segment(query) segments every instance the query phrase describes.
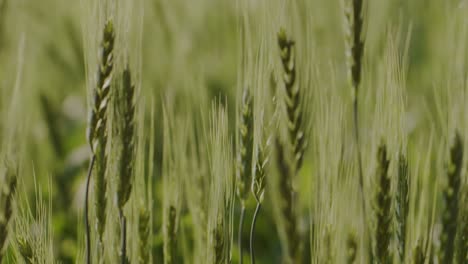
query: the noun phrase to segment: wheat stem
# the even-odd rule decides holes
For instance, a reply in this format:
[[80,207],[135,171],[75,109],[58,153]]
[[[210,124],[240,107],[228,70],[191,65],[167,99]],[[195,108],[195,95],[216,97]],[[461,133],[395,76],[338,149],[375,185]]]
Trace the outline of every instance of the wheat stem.
[[120,219],[121,225],[121,237],[122,235],[121,243],[121,247],[120,251],[121,257],[121,264],[125,264],[129,262],[128,261],[126,251],[126,243],[127,239],[126,238],[127,234],[126,229],[126,218],[122,210],[119,210]]
[[[96,169],[95,192],[96,198],[95,207],[97,222],[98,239],[101,250],[103,246],[102,241],[106,218],[106,199],[105,195],[107,187],[107,181],[105,176],[107,165],[107,156],[106,152],[107,140],[107,114],[112,78],[114,54],[113,53],[115,36],[112,21],[106,22],[103,32],[103,37],[100,49],[100,53],[97,82],[95,89],[93,89],[93,101],[88,124],[87,135],[88,143],[91,149],[93,157],[96,161]],[[91,256],[90,247],[88,247],[86,256]],[[89,197],[85,197],[86,204]],[[94,164],[90,169],[94,170]],[[92,170],[88,175],[91,176]],[[90,263],[90,257],[87,263]]]
[[237,193],[242,205],[239,223],[238,238],[238,244],[240,255],[240,263],[243,263],[242,233],[245,210],[245,203],[247,199],[249,191],[249,187],[252,181],[253,132],[253,101],[248,88],[246,88],[243,93],[241,108],[240,121],[238,133],[239,133],[239,147],[237,155],[237,183],[236,185]]
[[245,214],[246,209],[244,204],[242,204],[241,209],[239,224],[238,237],[239,256],[239,263],[242,264],[243,262],[243,255],[242,238],[243,226]]
[[250,248],[251,264],[255,264],[255,259],[254,242],[254,232],[256,224],[257,217],[260,211],[261,207],[261,203],[259,202],[257,202],[256,208],[254,213],[252,222],[251,226],[250,235]]
[[86,263],[90,264],[91,262],[92,264],[91,255],[91,241],[89,219],[89,214],[88,210],[89,206],[89,195],[90,181],[95,161],[95,157],[96,156],[92,155],[90,164],[89,165],[88,172],[86,180],[85,199],[84,215],[85,219],[85,226],[86,252]]

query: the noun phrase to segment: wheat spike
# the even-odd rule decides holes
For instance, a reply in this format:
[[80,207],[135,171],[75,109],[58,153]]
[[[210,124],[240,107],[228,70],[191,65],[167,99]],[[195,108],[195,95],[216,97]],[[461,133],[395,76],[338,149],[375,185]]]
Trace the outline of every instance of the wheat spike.
[[121,210],[128,200],[130,196],[132,188],[132,184],[135,146],[134,147],[135,138],[134,140],[135,130],[135,105],[134,98],[135,88],[132,82],[131,73],[128,67],[124,71],[122,81],[123,81],[122,96],[120,103],[122,110],[122,117],[120,118],[122,127],[121,135],[122,147],[121,158],[119,164],[119,179],[117,188],[118,202],[119,207]]
[[450,150],[450,158],[446,173],[447,175],[448,184],[443,191],[442,197],[444,202],[444,208],[442,214],[442,225],[440,251],[438,255],[439,261],[441,263],[452,263],[455,250],[455,239],[457,231],[457,221],[459,208],[458,197],[461,181],[461,175],[464,149],[463,151],[463,142],[460,135],[456,132],[455,138]]
[[92,149],[96,158],[95,183],[95,193],[96,197],[95,206],[97,221],[97,228],[99,240],[102,243],[103,234],[105,229],[106,215],[106,199],[107,181],[105,175],[107,167],[107,156],[106,149],[108,137],[107,126],[108,113],[107,112],[110,97],[109,95],[111,87],[113,64],[114,28],[110,20],[106,25],[104,31],[104,36],[101,48],[101,63],[99,69],[98,80],[96,88],[94,91],[94,104],[93,109],[95,120],[91,119],[90,126],[95,133],[91,133],[90,141],[92,145]]
[[391,186],[391,181],[388,172],[390,162],[387,156],[387,152],[386,145],[383,143],[378,147],[377,158],[378,165],[376,173],[378,181],[377,191],[375,199],[376,203],[375,212],[377,222],[376,225],[376,231],[374,239],[375,243],[375,258],[378,263],[385,264],[391,262],[391,255],[389,250],[390,240],[392,235],[391,232],[391,203],[392,199],[390,190]]
[[241,213],[239,222],[238,237],[238,245],[240,253],[240,263],[243,264],[243,257],[242,234],[245,211],[245,203],[248,196],[249,190],[252,180],[253,140],[253,101],[249,90],[247,87],[243,93],[241,106],[240,121],[238,131],[239,140],[238,144],[239,144],[237,152],[237,173],[236,171],[237,179],[236,184],[237,194],[241,202]]
[[[105,227],[106,209],[106,202],[105,195],[107,187],[105,176],[107,165],[107,156],[106,152],[107,138],[107,114],[112,78],[114,54],[114,42],[115,36],[112,21],[106,22],[103,32],[103,37],[100,48],[100,52],[96,87],[92,91],[92,98],[91,109],[88,122],[88,126],[86,134],[88,143],[92,152],[91,161],[89,165],[88,174],[86,182],[85,207],[86,249],[86,263],[91,264],[91,249],[89,219],[88,211],[89,189],[90,181],[93,171],[96,176],[94,190],[96,198],[95,205],[97,224],[98,239],[101,244]],[[96,170],[94,171],[94,165]]]
[[253,138],[253,101],[250,92],[248,88],[246,88],[243,93],[240,118],[240,122],[238,130],[239,132],[239,146],[237,158],[238,163],[237,176],[237,194],[242,203],[245,203],[248,194],[252,179],[252,172]]
[[400,155],[399,159],[398,168],[398,186],[396,196],[396,208],[395,212],[397,223],[397,228],[396,232],[399,244],[398,245],[398,251],[401,262],[404,262],[405,255],[406,241],[406,224],[408,216],[409,200],[409,196],[408,192],[409,188],[408,183],[409,178],[408,175],[408,163],[406,158],[404,155]]
[[265,179],[266,173],[266,167],[268,164],[268,158],[265,154],[265,149],[261,147],[259,147],[257,157],[257,161],[255,165],[255,173],[253,178],[252,187],[252,192],[254,197],[257,202],[258,203],[262,203],[264,196],[264,191],[266,183]]
[[278,34],[278,43],[280,50],[280,55],[284,73],[283,78],[286,94],[286,109],[288,121],[289,140],[293,150],[294,162],[294,175],[301,168],[306,145],[306,136],[304,132],[303,115],[304,110],[301,104],[301,100],[302,92],[300,87],[296,83],[296,70],[294,41],[288,38],[284,29],[281,29]]

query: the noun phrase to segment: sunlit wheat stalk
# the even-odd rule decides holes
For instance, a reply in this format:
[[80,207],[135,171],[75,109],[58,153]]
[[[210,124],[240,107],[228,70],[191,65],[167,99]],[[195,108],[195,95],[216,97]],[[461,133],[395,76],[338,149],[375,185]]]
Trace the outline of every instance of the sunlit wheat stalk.
[[251,264],[255,264],[254,236],[255,228],[258,215],[261,209],[261,206],[263,201],[266,182],[265,179],[266,171],[266,167],[268,162],[268,158],[266,157],[264,148],[260,146],[258,150],[257,159],[255,167],[255,171],[252,183],[252,192],[257,204],[253,217],[250,233],[250,250]]
[[90,235],[88,210],[89,190],[90,179],[96,164],[95,194],[96,196],[96,202],[95,207],[96,211],[98,238],[101,247],[102,245],[102,239],[105,226],[106,210],[106,202],[105,195],[107,183],[105,177],[107,162],[106,146],[107,144],[107,120],[108,116],[107,112],[110,94],[114,57],[113,53],[115,36],[112,21],[107,21],[103,31],[103,39],[100,48],[100,54],[96,87],[93,91],[91,110],[88,124],[87,139],[92,152],[92,156],[87,177],[85,201],[85,216],[86,238],[86,262],[91,264],[91,252]]
[[0,177],[1,180],[4,180],[5,184],[0,187],[0,250],[0,262],[1,264],[4,254],[4,250],[6,250],[6,246],[7,242],[9,225],[13,214],[13,201],[17,183],[17,169],[13,167],[9,163],[4,167],[3,177],[4,178]]
[[442,195],[444,206],[442,213],[442,228],[440,242],[440,250],[438,254],[439,263],[452,263],[455,250],[455,239],[457,231],[457,221],[459,209],[459,193],[461,181],[461,176],[463,157],[464,153],[463,146],[463,141],[460,135],[457,132],[450,150],[450,158],[447,167],[447,185],[444,189]]
[[241,203],[241,210],[238,233],[238,244],[240,255],[240,263],[243,264],[243,256],[242,235],[245,212],[245,205],[248,195],[250,186],[252,181],[253,139],[253,100],[249,90],[247,87],[243,93],[240,109],[240,121],[238,129],[239,143],[237,154],[237,179],[236,183],[237,195]]
[[391,220],[392,222],[391,205],[392,200],[391,193],[391,181],[388,172],[390,161],[387,156],[387,151],[385,143],[381,143],[378,149],[377,156],[377,168],[376,175],[378,182],[375,200],[376,204],[375,210],[376,220],[376,231],[374,239],[375,245],[375,259],[377,263],[386,264],[391,262],[391,255],[389,247],[392,235],[391,230]]

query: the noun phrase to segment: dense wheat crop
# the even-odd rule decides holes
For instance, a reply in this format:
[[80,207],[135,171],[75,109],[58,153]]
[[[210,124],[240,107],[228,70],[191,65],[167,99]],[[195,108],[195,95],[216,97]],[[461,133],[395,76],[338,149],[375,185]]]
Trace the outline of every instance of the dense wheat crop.
[[468,0],[57,0],[0,0],[0,263],[79,263],[252,264],[355,263],[468,264]]

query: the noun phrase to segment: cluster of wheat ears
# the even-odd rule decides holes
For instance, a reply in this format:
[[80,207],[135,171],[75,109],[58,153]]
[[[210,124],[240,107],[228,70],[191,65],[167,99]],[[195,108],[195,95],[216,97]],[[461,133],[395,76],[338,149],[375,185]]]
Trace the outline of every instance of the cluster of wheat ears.
[[[182,100],[170,93],[161,96],[161,109],[142,96],[139,61],[127,39],[131,27],[121,14],[125,9],[93,5],[105,10],[88,30],[97,32],[99,57],[87,60],[89,111],[86,135],[89,157],[80,222],[78,240],[81,247],[75,261],[82,263],[225,263],[264,262],[262,255],[277,254],[267,259],[276,263],[447,263],[468,264],[468,176],[465,151],[468,129],[464,126],[468,119],[466,56],[462,54],[457,65],[461,84],[455,89],[447,91],[450,103],[443,107],[436,102],[436,113],[445,119],[444,137],[435,158],[432,154],[434,137],[411,140],[406,131],[406,54],[401,54],[397,35],[390,28],[383,61],[374,71],[366,70],[368,58],[366,34],[368,11],[364,0],[342,1],[344,29],[343,50],[347,77],[344,85],[335,80],[333,66],[318,68],[309,58],[320,57],[309,50],[300,29],[290,26],[302,24],[264,22],[272,28],[258,34],[250,9],[241,11],[237,32],[240,48],[236,105],[232,112],[227,98],[218,97],[210,101],[204,96],[193,96],[198,91],[189,91]],[[13,140],[22,127],[6,127],[2,121],[2,160],[0,164],[0,263],[56,263],[50,220],[51,207],[38,202],[34,209],[39,216],[34,216],[19,191],[25,183],[19,176],[22,172],[22,142]],[[162,139],[161,188],[154,188],[155,143],[159,129]],[[277,253],[267,252],[258,235],[261,229],[281,247]],[[17,94],[13,91],[11,104],[6,104],[5,119],[13,119],[18,109]],[[153,251],[155,240],[162,236],[161,259]],[[465,34],[467,20],[460,15]],[[258,48],[246,47],[259,40]],[[92,40],[85,37],[88,47],[93,47]],[[155,112],[162,112],[157,120]],[[229,113],[234,112],[234,123]],[[207,109],[199,106],[209,103]],[[465,37],[460,43],[468,44]]]

